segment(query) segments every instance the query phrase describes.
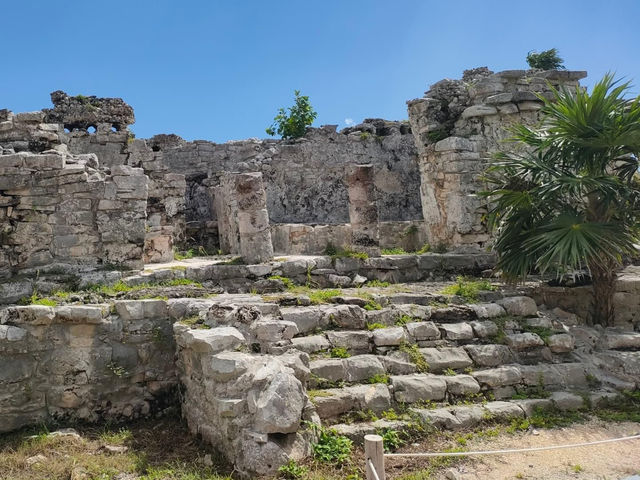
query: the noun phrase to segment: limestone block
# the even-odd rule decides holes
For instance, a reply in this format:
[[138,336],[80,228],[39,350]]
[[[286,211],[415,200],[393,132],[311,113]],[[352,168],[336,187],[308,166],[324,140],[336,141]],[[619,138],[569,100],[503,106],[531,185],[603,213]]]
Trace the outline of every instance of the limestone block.
[[513,297],[507,297],[498,301],[498,302],[506,311],[509,315],[524,316],[535,316],[537,313],[537,306],[534,300],[529,297],[521,296],[515,296]]
[[553,353],[564,353],[569,352],[573,350],[575,346],[573,337],[568,334],[557,334],[549,337],[547,343],[550,349]]
[[378,383],[371,385],[360,385],[351,387],[357,396],[358,407],[362,410],[370,410],[378,414],[390,408],[391,406],[391,397],[388,386],[384,384]]
[[516,400],[515,402],[524,412],[526,417],[532,417],[538,409],[548,410],[552,408],[554,403],[549,399],[524,399],[520,400]]
[[510,385],[514,385],[520,383],[522,380],[522,375],[519,369],[513,366],[505,366],[496,368],[472,372],[472,376],[482,385],[492,388]]
[[339,347],[346,348],[350,353],[355,354],[369,353],[370,349],[370,341],[373,333],[364,331],[328,331],[326,335],[330,343],[335,347]]
[[376,329],[373,333],[373,341],[376,346],[398,346],[406,342],[406,334],[404,328],[400,327],[390,327],[388,328],[380,329]]
[[493,318],[502,316],[506,315],[506,311],[501,305],[494,303],[485,303],[483,304],[480,303],[476,304],[471,304],[469,305],[472,310],[474,310],[478,318]]
[[544,341],[535,333],[525,332],[527,333],[523,333],[506,335],[505,340],[507,345],[512,349],[516,351],[522,351],[544,345]]
[[440,331],[433,322],[424,321],[426,322],[410,322],[405,325],[408,333],[414,340],[419,341],[434,340],[440,338]]
[[449,369],[461,369],[472,366],[473,362],[462,347],[456,347],[452,348],[421,348],[420,351],[423,355],[429,366],[429,371],[436,373]]
[[457,375],[453,376],[445,376],[444,378],[447,386],[447,390],[449,394],[458,396],[475,394],[480,391],[480,386],[474,377],[467,375]]
[[174,328],[177,334],[176,341],[181,347],[190,349],[199,353],[216,353],[225,350],[233,349],[245,342],[244,336],[234,327],[220,327],[209,329],[180,329],[177,323]]
[[292,433],[297,431],[300,427],[302,412],[307,400],[302,383],[291,374],[279,374],[274,376],[267,388],[260,393],[256,404],[255,427],[258,432],[267,433]]
[[298,337],[292,339],[293,346],[297,349],[310,354],[321,351],[327,350],[331,348],[331,344],[324,335],[312,335],[314,336]]
[[474,331],[475,335],[481,338],[485,338],[492,337],[498,334],[498,327],[494,322],[490,321],[475,321],[470,323]]
[[436,409],[412,409],[412,411],[419,415],[423,421],[437,428],[443,428],[449,430],[454,430],[462,428],[461,422],[446,408],[440,408]]
[[283,320],[295,323],[297,325],[299,333],[304,334],[326,325],[320,323],[323,316],[323,311],[317,307],[294,307],[292,308],[281,308],[280,311]]
[[603,344],[605,348],[613,350],[618,349],[636,349],[640,348],[640,333],[630,332],[619,332],[612,330],[607,330],[603,338]]
[[471,357],[476,365],[483,367],[493,367],[505,364],[510,362],[512,358],[511,352],[507,346],[503,345],[467,345],[465,348],[467,352]]
[[108,305],[89,306],[83,305],[71,305],[69,306],[60,306],[55,308],[56,321],[62,323],[78,323],[99,324],[109,315],[109,309]]
[[497,108],[489,105],[474,105],[466,108],[462,113],[461,118],[482,117],[482,116],[495,115],[498,113]]
[[396,401],[406,403],[414,403],[420,401],[428,401],[430,400],[439,401],[444,399],[446,391],[446,382],[440,377],[434,375],[424,374],[413,374],[415,375],[393,376],[390,379],[394,389],[394,397]]
[[251,327],[259,341],[276,342],[283,340],[290,340],[299,332],[296,324],[292,322],[281,320],[259,320]]
[[473,328],[467,323],[456,323],[452,324],[441,324],[440,329],[443,333],[444,338],[448,340],[456,341],[461,340],[470,340],[474,338]]
[[315,360],[310,363],[311,372],[314,376],[334,382],[344,380],[347,375],[345,364],[342,359],[323,359],[319,360]]
[[402,353],[398,355],[391,351],[389,354],[377,357],[383,364],[386,371],[392,375],[403,375],[416,373],[417,369],[415,364],[409,360],[407,355]]
[[562,411],[575,410],[580,409],[584,407],[584,401],[582,397],[576,394],[571,393],[567,392],[562,392],[558,391],[552,393],[550,399],[553,403],[555,407]]
[[474,151],[475,147],[473,142],[465,138],[452,136],[444,139],[436,143],[434,148],[436,152],[441,152],[454,150],[463,151]]
[[488,402],[485,406],[485,410],[494,418],[500,420],[507,420],[513,418],[524,418],[524,412],[516,403],[497,401],[494,402]]
[[351,329],[360,329],[365,327],[366,321],[364,311],[363,309],[355,305],[336,305],[324,310],[323,322],[332,324],[340,328]]
[[359,355],[342,360],[346,371],[346,380],[350,382],[358,382],[366,380],[378,375],[383,375],[386,371],[378,358],[372,355]]
[[312,401],[316,408],[318,414],[322,419],[336,417],[351,410],[356,409],[359,403],[357,393],[352,387],[335,389],[328,389],[323,391],[323,395],[312,398]]

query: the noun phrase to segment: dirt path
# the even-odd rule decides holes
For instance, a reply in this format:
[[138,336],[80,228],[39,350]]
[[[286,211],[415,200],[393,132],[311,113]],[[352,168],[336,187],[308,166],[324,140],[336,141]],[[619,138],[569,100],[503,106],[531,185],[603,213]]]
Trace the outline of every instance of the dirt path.
[[[566,479],[594,480],[613,479],[618,480],[640,473],[640,439],[588,447],[498,456],[489,456],[473,458],[439,477],[469,480],[529,479],[567,480]],[[488,440],[470,440],[466,447],[467,450],[521,448],[586,442],[633,435],[640,433],[640,425],[636,423],[609,423],[593,420],[587,423],[560,429],[540,430],[536,434],[529,432],[513,435],[504,435]]]

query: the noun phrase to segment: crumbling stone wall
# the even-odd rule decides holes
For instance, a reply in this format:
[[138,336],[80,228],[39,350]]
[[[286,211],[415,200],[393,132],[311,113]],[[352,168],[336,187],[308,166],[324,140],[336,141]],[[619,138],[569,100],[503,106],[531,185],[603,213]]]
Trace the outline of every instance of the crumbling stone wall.
[[482,248],[490,239],[484,220],[485,204],[478,195],[484,188],[479,178],[495,152],[505,147],[503,141],[510,136],[509,127],[517,123],[532,125],[538,122],[542,103],[536,94],[550,97],[552,87],[575,87],[587,72],[577,71],[565,71],[511,70],[494,73],[485,68],[465,71],[462,80],[443,80],[431,86],[422,98],[408,101],[409,116],[418,151],[421,180],[420,191],[428,238],[432,245],[442,244],[464,248]]
[[113,265],[141,269],[147,192],[147,178],[141,170],[126,166],[114,167],[110,174],[98,169],[96,155],[72,156],[49,150],[36,154],[26,152],[14,153],[2,149],[0,156],[0,218],[2,225],[0,248],[0,281],[8,281],[19,275],[37,275],[39,270],[58,269],[65,267],[94,267]]
[[[103,239],[105,255],[101,256],[100,249],[91,248],[91,240],[84,252],[88,263],[116,263],[131,267],[140,267],[143,259],[146,263],[173,260],[173,248],[184,241],[185,180],[182,174],[169,171],[158,149],[142,140],[135,140],[127,127],[135,121],[132,108],[120,99],[78,96],[72,97],[61,91],[51,93],[54,108],[36,112],[22,113],[15,115],[7,110],[0,111],[0,146],[6,154],[25,152],[37,153],[52,150],[67,155],[68,163],[90,159],[90,166],[98,175],[117,180],[114,197],[113,188],[107,188],[99,209],[103,212],[95,219],[106,233]],[[144,239],[144,249],[131,249],[125,254],[129,242],[137,243],[141,235]],[[122,210],[124,220],[116,219],[117,210]],[[53,195],[55,189],[51,183],[46,194]],[[135,216],[126,209],[140,209]],[[145,176],[149,178],[145,184],[139,176]],[[135,179],[120,178],[133,174]],[[65,169],[65,176],[71,169]]]
[[216,190],[217,205],[221,214],[219,218],[219,228],[222,248],[225,253],[239,253],[245,263],[252,264],[267,262],[273,258],[273,248],[266,205],[266,196],[260,171],[252,173],[227,173],[222,177],[220,186]]
[[349,212],[347,186],[344,181],[345,168],[354,164],[373,164],[375,169],[374,182],[380,219],[384,221],[422,220],[419,192],[419,177],[416,159],[416,150],[409,126],[406,122],[394,122],[377,119],[368,119],[362,124],[336,132],[335,125],[311,129],[305,137],[292,141],[250,139],[219,144],[203,141],[186,142],[178,137],[159,136],[151,138],[149,142],[164,153],[164,158],[172,171],[183,173],[187,176],[186,208],[190,237],[197,237],[198,232],[214,226],[209,222],[217,220],[211,189],[218,185],[223,172],[263,172],[270,223],[327,224],[349,223]]
[[6,432],[37,423],[55,420],[94,422],[131,420],[157,413],[168,407],[175,408],[175,392],[177,384],[174,360],[175,346],[171,321],[168,316],[166,302],[159,300],[115,302],[115,309],[112,313],[108,305],[76,305],[52,307],[32,305],[6,308],[0,312],[0,432]]

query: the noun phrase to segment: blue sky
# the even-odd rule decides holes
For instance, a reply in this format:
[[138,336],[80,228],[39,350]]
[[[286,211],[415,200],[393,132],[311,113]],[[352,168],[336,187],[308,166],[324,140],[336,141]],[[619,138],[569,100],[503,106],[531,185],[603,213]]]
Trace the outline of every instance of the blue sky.
[[139,138],[159,133],[175,133],[188,140],[206,139],[218,142],[251,137],[263,137],[278,108],[291,105],[294,88],[309,96],[319,115],[314,125],[337,124],[342,128],[348,118],[357,123],[367,117],[406,119],[406,100],[422,96],[429,85],[443,78],[460,78],[464,69],[485,65],[495,71],[526,67],[525,56],[531,50],[558,48],[567,68],[588,70],[589,76],[583,83],[590,85],[609,70],[640,84],[640,42],[637,24],[640,13],[639,0],[525,1],[380,0],[264,1],[115,0],[101,1],[2,1],[3,50],[0,71],[0,107],[18,112],[50,107],[49,92],[59,89],[75,94],[121,97],[135,108],[136,124],[131,128]]

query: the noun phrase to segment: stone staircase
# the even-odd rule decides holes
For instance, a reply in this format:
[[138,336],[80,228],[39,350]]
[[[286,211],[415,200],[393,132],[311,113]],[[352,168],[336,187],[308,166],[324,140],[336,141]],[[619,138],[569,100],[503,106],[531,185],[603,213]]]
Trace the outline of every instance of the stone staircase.
[[[481,292],[482,303],[464,303],[462,299],[433,293],[385,293],[385,288],[362,293],[355,289],[333,299],[331,304],[305,305],[307,299],[287,295],[265,302],[255,295],[219,297],[204,303],[216,303],[201,318],[215,329],[228,324],[231,305],[241,303],[254,312],[254,318],[243,322],[250,327],[244,330],[236,320],[233,325],[243,331],[255,354],[282,358],[283,363],[292,367],[304,385],[314,411],[308,418],[329,426],[359,443],[367,433],[388,429],[400,430],[413,428],[417,422],[454,430],[474,426],[488,419],[506,420],[531,416],[538,407],[570,410],[597,405],[618,395],[615,388],[636,388],[637,371],[628,372],[629,382],[601,369],[611,354],[627,366],[631,355],[636,369],[640,361],[640,334],[598,330],[565,324],[561,316],[538,307],[533,299],[523,296],[504,297],[498,292]],[[193,315],[205,305],[186,307]],[[593,352],[596,344],[603,346],[604,352]],[[226,313],[211,313],[226,308]]]

